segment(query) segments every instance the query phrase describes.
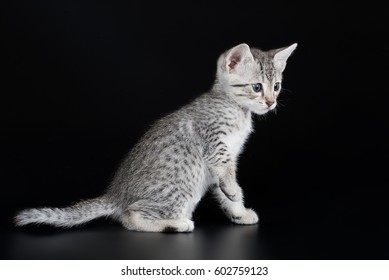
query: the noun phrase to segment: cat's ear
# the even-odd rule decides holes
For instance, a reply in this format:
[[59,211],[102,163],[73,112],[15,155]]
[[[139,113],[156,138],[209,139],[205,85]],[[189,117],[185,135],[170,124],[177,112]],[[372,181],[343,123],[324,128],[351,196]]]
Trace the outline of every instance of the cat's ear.
[[282,72],[285,69],[287,60],[292,53],[296,48],[297,47],[297,43],[295,43],[287,47],[275,50],[274,51],[274,64],[276,68],[277,69]]
[[235,71],[241,65],[247,64],[248,63],[254,61],[253,55],[252,54],[248,45],[243,43],[234,47],[228,51],[227,52],[225,59],[225,64],[224,66],[227,71],[227,72],[231,73]]

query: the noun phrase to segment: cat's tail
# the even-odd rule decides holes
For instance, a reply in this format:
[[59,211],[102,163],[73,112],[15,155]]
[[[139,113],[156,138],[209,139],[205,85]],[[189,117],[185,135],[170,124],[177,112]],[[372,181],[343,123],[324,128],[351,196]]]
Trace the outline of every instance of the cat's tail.
[[99,217],[107,217],[112,215],[117,208],[103,196],[79,202],[71,206],[63,208],[36,208],[24,210],[20,212],[15,216],[14,221],[17,226],[23,226],[29,224],[46,224],[58,227],[71,227],[88,222]]

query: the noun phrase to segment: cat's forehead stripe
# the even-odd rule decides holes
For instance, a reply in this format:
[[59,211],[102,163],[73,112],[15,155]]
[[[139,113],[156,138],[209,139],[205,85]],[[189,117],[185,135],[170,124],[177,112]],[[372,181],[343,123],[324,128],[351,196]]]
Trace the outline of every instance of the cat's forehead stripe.
[[266,77],[269,81],[273,79],[275,77],[275,73],[276,73],[274,65],[272,61],[268,59],[267,58],[266,65],[266,66],[264,70],[264,73]]
[[276,70],[274,66],[274,64],[271,58],[265,53],[257,49],[251,49],[251,51],[255,60],[259,66],[260,70],[260,74],[262,77],[262,79],[272,80],[275,78],[276,74]]

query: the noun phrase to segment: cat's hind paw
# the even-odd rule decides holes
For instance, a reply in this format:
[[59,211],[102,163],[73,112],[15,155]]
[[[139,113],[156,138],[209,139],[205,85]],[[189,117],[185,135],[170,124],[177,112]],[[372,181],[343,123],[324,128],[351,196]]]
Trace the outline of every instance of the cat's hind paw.
[[181,219],[183,220],[168,221],[170,222],[166,225],[162,231],[163,232],[192,232],[194,229],[194,222],[188,219]]

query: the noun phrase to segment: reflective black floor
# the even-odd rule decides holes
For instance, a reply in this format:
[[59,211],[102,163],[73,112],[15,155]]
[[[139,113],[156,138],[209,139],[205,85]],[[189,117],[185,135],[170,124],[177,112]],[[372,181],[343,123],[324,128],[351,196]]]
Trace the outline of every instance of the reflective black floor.
[[180,234],[168,233],[148,233],[130,232],[113,223],[100,220],[82,228],[67,230],[52,229],[47,227],[34,228],[30,227],[22,230],[12,230],[1,235],[1,253],[3,259],[389,259],[389,246],[388,229],[368,227],[338,227],[329,225],[283,226],[265,225],[239,226],[226,223],[212,224],[199,224],[193,233]]

